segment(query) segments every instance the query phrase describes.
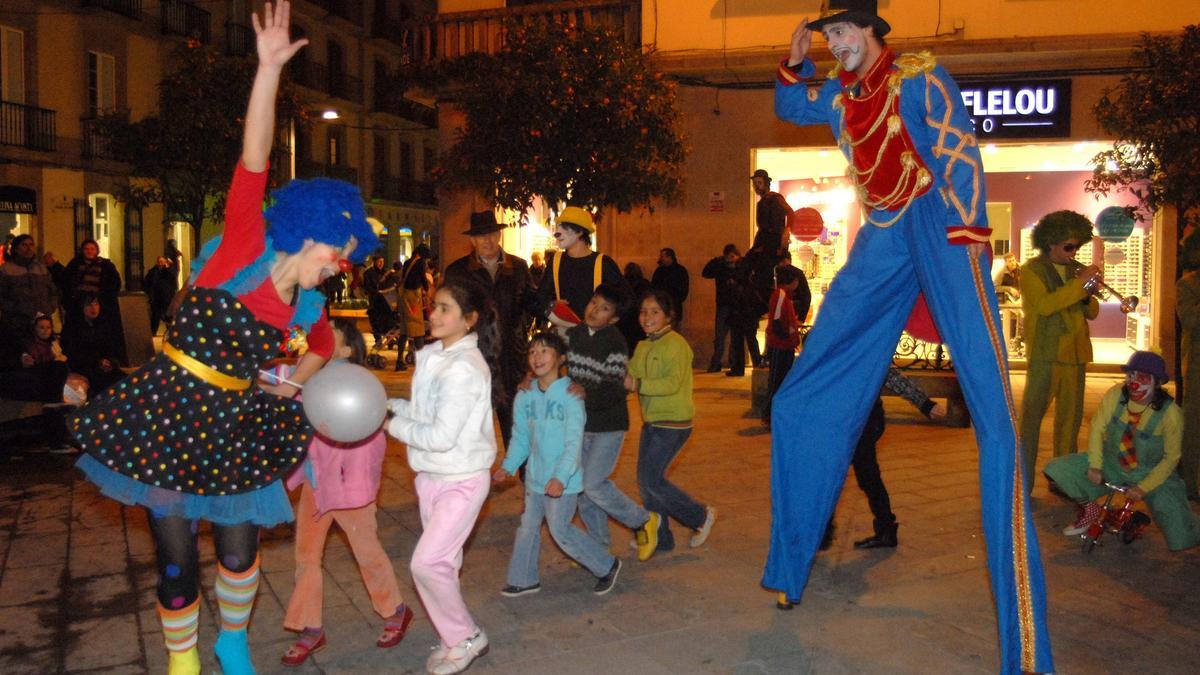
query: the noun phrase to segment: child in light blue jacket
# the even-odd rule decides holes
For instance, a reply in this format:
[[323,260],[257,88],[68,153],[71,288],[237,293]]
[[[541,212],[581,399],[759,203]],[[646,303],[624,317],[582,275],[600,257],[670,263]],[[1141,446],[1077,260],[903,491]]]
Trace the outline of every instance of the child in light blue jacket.
[[518,393],[514,402],[513,431],[506,458],[493,477],[497,482],[507,479],[528,459],[525,483],[525,508],[515,539],[503,596],[515,597],[540,591],[538,568],[542,521],[546,522],[554,540],[564,552],[598,578],[593,593],[603,596],[613,588],[621,567],[621,562],[581,530],[571,524],[582,488],[581,449],[586,416],[583,401],[567,391],[572,380],[562,375],[567,349],[564,339],[554,332],[542,332],[530,339],[529,364],[534,377],[530,387]]

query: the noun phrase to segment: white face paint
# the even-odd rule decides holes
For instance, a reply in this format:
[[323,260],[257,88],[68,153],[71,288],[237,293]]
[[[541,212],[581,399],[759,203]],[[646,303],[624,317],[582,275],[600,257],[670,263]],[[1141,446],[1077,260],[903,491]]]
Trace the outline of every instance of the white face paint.
[[1141,403],[1147,401],[1154,391],[1154,377],[1150,374],[1139,371],[1132,371],[1126,375],[1126,384],[1130,393],[1130,397],[1133,401]]
[[829,24],[823,28],[822,32],[828,43],[829,50],[847,72],[856,72],[863,62],[867,51],[865,29],[849,22]]
[[555,227],[554,236],[557,246],[564,251],[568,249],[581,238],[579,233],[573,229],[560,224]]

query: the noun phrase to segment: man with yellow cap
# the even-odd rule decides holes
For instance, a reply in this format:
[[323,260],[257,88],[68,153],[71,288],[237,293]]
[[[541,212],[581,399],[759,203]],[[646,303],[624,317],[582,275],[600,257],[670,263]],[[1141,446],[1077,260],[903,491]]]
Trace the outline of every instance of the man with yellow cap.
[[631,291],[617,264],[612,258],[592,250],[592,236],[596,230],[592,214],[579,206],[566,206],[559,215],[553,234],[558,249],[547,261],[547,272],[538,290],[540,307],[546,308],[548,319],[562,330],[578,324],[596,287],[603,283],[617,288],[626,295]]

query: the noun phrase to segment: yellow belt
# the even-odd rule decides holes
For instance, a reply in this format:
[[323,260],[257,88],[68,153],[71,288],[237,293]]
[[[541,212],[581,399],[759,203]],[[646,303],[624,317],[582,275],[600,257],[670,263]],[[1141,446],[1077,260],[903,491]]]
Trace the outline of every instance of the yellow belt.
[[254,383],[250,380],[238,378],[222,373],[174,347],[169,343],[163,342],[163,354],[182,368],[206,383],[225,390],[240,391],[247,389]]

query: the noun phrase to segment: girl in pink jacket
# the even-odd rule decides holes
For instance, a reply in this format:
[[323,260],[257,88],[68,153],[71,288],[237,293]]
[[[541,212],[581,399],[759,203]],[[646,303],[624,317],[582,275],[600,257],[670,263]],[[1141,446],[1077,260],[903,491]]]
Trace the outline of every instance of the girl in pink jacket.
[[[296,517],[295,562],[295,585],[284,619],[284,629],[302,633],[300,637],[282,656],[282,663],[291,666],[301,665],[312,652],[325,647],[326,637],[322,627],[322,557],[330,527],[336,522],[346,535],[362,576],[374,609],[385,621],[382,633],[376,643],[379,648],[391,648],[401,641],[413,617],[413,612],[403,602],[392,565],[377,536],[376,501],[386,446],[386,436],[382,430],[355,444],[340,444],[314,434],[306,461],[288,477],[288,489],[301,488]],[[352,321],[335,317],[331,321],[335,345],[331,361],[346,360],[361,365],[366,355],[365,340]]]

